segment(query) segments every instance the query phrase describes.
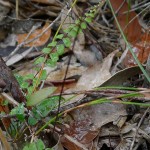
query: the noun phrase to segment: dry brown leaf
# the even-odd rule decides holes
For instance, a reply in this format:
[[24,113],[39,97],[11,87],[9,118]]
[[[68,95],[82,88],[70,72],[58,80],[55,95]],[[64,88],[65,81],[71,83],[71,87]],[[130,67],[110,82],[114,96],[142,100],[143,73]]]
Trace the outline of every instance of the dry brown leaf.
[[[108,103],[104,103],[102,104],[81,108],[72,112],[70,114],[74,120],[73,122],[68,122],[69,126],[69,127],[65,133],[70,135],[70,136],[74,138],[82,144],[88,144],[92,143],[93,139],[97,136],[99,129],[101,129],[101,127],[111,122],[117,121],[120,116],[124,116],[128,115],[126,113],[125,105],[121,104],[114,104]],[[66,142],[67,146],[73,145],[72,143]],[[89,147],[88,148],[89,150]]]
[[82,108],[74,111],[71,113],[74,119],[74,120],[78,121],[76,120],[82,120],[89,119],[91,124],[93,124],[92,129],[95,130],[96,130],[102,126],[110,122],[116,121],[118,118],[118,117],[123,115],[123,116],[127,115],[125,107],[125,105],[121,104],[105,103],[101,104],[99,104]]
[[[24,45],[25,47],[40,46],[44,45],[49,39],[51,34],[51,29],[49,28],[44,34],[34,41],[28,44]],[[45,30],[49,25],[47,22],[44,27],[43,25],[43,28],[39,29],[38,29],[33,33],[29,36],[27,40],[31,40],[35,38]],[[21,44],[23,41],[24,43],[24,41],[28,35],[28,33],[24,34],[18,34],[17,37],[18,44]]]
[[130,78],[140,73],[141,73],[141,71],[139,67],[137,66],[133,66],[135,67],[126,68],[123,70],[119,71],[112,76],[105,82],[101,85],[102,87],[107,86],[123,86],[123,84],[127,82],[129,78]]
[[109,78],[111,77],[110,68],[111,67],[113,58],[118,51],[117,49],[116,51],[115,51],[110,54],[104,59],[102,64],[100,63],[98,63],[88,69],[84,72],[82,76],[79,80],[75,88],[77,90],[90,90],[94,88],[99,86]]
[[[115,51],[111,53],[103,60],[102,64],[100,63],[96,63],[94,66],[90,67],[82,73],[82,75],[78,81],[75,87],[71,89],[67,90],[67,92],[79,91],[90,90],[101,85],[103,83],[108,79],[111,77],[110,69],[112,62],[113,58],[118,51],[117,49],[116,51]],[[84,96],[84,94],[79,94],[81,95],[78,95],[74,98],[70,99],[72,100],[67,103],[68,104],[69,104],[77,101],[83,98]],[[65,96],[65,98],[69,98],[73,96],[72,95],[70,96]]]
[[[4,103],[4,99],[1,95],[0,98],[0,113],[5,112],[3,113],[9,114],[10,113],[9,109],[7,105],[4,106],[3,103]],[[10,126],[11,122],[10,118],[6,118],[2,119],[2,122],[5,128],[8,129]]]
[[121,27],[121,28],[126,36],[128,41],[131,43],[134,43],[139,40],[140,37],[142,33],[142,29],[138,21],[138,18],[135,16],[137,15],[134,11],[130,11],[129,6],[129,5],[126,1],[122,0],[110,0],[112,6],[115,12],[117,12],[117,16],[116,14],[119,23]]
[[[64,65],[58,70],[52,71],[51,71],[48,76],[47,79],[48,82],[52,82],[59,81],[59,80],[63,81],[66,71],[66,67],[68,66]],[[78,75],[80,75],[88,68],[81,66],[76,66],[70,65],[69,68],[67,75],[67,78]],[[76,85],[76,80],[75,82],[65,83],[63,84],[65,84],[64,89],[64,91],[70,89],[74,88]],[[57,84],[56,87],[57,85],[57,89],[55,93],[60,93],[62,86],[62,84]]]
[[[76,110],[71,112],[71,115],[75,120],[72,125],[69,121],[70,127],[67,131],[67,135],[69,133],[70,136],[76,138],[76,140],[82,144],[90,144],[93,140],[97,134],[98,129],[102,127],[104,125],[115,120],[117,120],[120,115],[126,115],[126,113],[125,106],[121,104],[111,104],[105,103],[107,104],[102,104],[98,105],[90,106]],[[112,62],[113,58],[118,51],[118,49],[110,54],[104,59],[102,64],[98,63],[94,65],[96,66],[91,67],[84,72],[82,76],[79,80],[77,84],[74,88],[69,90],[70,91],[89,90],[95,87],[99,86],[111,76],[110,72],[109,72]],[[74,102],[75,101],[80,99],[78,98],[83,98],[83,95],[80,95],[72,99],[70,103]],[[72,143],[68,142],[64,145],[68,148],[67,146],[69,146],[73,147]],[[92,133],[89,132],[93,131],[92,132]]]
[[[99,131],[98,130],[94,131],[91,131],[91,125],[90,127],[91,123],[90,120],[86,119],[84,120],[78,120],[71,123],[70,122],[69,128],[63,127],[64,131],[64,133],[68,135],[77,141],[75,141],[75,142],[67,140],[67,139],[63,137],[64,138],[61,138],[62,143],[64,147],[70,150],[76,150],[74,149],[79,150],[83,149],[87,150],[90,149],[91,146],[94,138],[98,135]],[[79,145],[76,144],[80,143],[79,144]],[[79,146],[80,145],[82,146]]]
[[[145,32],[145,34],[141,36],[140,41],[134,44],[133,45],[132,51],[133,49],[133,51],[136,55],[138,59],[142,64],[146,62],[148,58],[148,56],[150,52],[150,35],[148,31],[146,34]],[[129,52],[128,52],[123,62],[123,64],[127,67],[133,66],[137,65],[131,53]]]
[[[52,81],[63,80],[66,72],[66,69],[67,65],[61,65],[63,66],[59,69],[54,71],[49,72],[49,74],[47,78],[47,81]],[[70,65],[69,68],[67,75],[67,78],[72,77],[70,76],[81,75],[87,68],[83,66],[80,66]],[[46,70],[48,70],[47,68]]]
[[[142,34],[142,29],[140,25],[138,20],[137,15],[134,11],[130,11],[129,5],[126,1],[120,0],[110,0],[113,8],[116,13],[117,11],[117,18],[122,30],[127,38],[127,39],[133,47],[132,49],[133,51],[136,55],[140,62],[142,63],[146,62],[146,61],[148,57],[149,52],[150,54],[150,46],[149,42],[150,40],[150,36],[149,32]],[[136,63],[131,53],[129,52],[128,52],[123,62],[123,63],[125,66],[126,67],[135,66],[136,64]]]

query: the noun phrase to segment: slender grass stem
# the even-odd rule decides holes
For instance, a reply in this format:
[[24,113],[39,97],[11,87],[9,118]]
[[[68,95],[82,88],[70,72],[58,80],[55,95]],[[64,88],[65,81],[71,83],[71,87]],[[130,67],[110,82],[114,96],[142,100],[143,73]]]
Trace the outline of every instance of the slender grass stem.
[[131,53],[135,61],[138,65],[141,70],[148,81],[149,82],[150,82],[150,78],[146,71],[144,69],[137,57],[134,53],[128,41],[127,40],[127,39],[124,34],[118,21],[112,6],[110,0],[107,0],[108,3],[110,7],[115,20],[119,30],[126,44],[126,45]]

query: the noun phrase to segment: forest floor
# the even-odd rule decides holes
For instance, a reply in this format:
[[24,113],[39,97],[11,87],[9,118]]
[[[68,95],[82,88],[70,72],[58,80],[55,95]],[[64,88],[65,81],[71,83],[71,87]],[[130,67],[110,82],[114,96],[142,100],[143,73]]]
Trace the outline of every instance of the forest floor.
[[1,0],[0,3],[0,120],[0,150],[150,150],[150,144],[150,87],[150,2],[146,0],[67,0],[69,1],[61,0]]

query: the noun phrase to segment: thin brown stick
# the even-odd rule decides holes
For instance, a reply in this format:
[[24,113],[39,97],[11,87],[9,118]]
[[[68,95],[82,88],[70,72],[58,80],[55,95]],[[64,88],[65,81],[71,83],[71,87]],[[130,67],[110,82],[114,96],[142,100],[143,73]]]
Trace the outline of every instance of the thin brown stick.
[[138,131],[138,130],[140,127],[145,117],[149,110],[149,106],[144,113],[138,124],[137,128],[135,132],[135,134],[133,138],[133,140],[130,147],[130,150],[132,150],[135,142]]

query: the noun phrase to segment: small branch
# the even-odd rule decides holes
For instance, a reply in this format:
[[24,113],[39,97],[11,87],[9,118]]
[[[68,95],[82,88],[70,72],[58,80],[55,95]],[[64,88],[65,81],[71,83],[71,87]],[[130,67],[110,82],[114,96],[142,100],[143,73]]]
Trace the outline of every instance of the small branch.
[[16,118],[16,114],[12,115],[8,114],[2,115],[0,113],[0,119],[9,118]]
[[138,124],[137,128],[135,132],[135,134],[133,138],[133,140],[130,147],[130,150],[133,150],[133,148],[136,138],[138,131],[145,117],[149,110],[149,106],[144,113]]
[[16,0],[16,18],[19,18],[19,0]]
[[3,92],[3,93],[0,94],[7,99],[10,103],[16,106],[19,106],[19,103],[10,96],[7,94]]

